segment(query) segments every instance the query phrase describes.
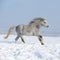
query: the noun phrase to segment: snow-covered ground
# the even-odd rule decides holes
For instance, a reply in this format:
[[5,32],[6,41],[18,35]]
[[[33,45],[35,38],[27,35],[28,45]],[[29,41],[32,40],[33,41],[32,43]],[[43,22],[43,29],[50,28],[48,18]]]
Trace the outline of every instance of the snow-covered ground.
[[56,36],[58,37],[54,36],[56,37],[44,37],[44,41],[45,45],[41,45],[37,37],[29,36],[23,36],[24,40],[25,40],[25,44],[23,43],[22,42],[20,38],[16,43],[14,39],[15,39],[16,35],[9,35],[11,36],[7,39],[4,39],[4,36],[6,35],[0,35],[0,60],[60,60],[60,37]]

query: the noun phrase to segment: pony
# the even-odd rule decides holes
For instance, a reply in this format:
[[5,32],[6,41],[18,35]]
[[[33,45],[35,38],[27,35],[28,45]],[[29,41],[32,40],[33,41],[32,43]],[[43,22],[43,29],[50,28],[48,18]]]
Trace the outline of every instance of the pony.
[[24,39],[22,37],[23,35],[28,36],[37,36],[39,41],[41,42],[41,45],[44,45],[43,40],[43,38],[40,34],[41,27],[46,26],[44,27],[49,27],[48,22],[47,23],[46,19],[39,17],[41,18],[37,18],[31,19],[33,20],[28,23],[30,24],[25,25],[23,24],[15,26],[10,27],[5,37],[3,38],[7,39],[12,31],[13,31],[14,28],[17,34],[16,38],[15,39],[16,42],[19,38],[20,37],[23,43],[25,43]]

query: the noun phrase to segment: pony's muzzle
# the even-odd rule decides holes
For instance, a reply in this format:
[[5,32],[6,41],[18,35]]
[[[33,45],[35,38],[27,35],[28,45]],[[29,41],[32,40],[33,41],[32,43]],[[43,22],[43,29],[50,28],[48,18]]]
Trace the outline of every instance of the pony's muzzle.
[[49,26],[50,25],[47,25],[47,29]]

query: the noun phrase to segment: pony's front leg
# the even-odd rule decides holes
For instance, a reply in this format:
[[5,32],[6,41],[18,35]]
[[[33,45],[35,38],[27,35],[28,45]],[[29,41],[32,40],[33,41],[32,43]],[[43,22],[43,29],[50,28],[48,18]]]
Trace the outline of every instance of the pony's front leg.
[[38,38],[41,43],[41,45],[44,45],[43,41],[43,37],[40,35],[39,34]]

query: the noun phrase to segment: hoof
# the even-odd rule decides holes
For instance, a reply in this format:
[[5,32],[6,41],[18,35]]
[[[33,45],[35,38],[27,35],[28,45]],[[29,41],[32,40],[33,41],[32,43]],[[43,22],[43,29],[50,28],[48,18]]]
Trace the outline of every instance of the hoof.
[[41,45],[44,45],[44,43],[41,43]]
[[22,42],[25,43],[25,41]]
[[4,37],[4,39],[7,39],[7,37]]

